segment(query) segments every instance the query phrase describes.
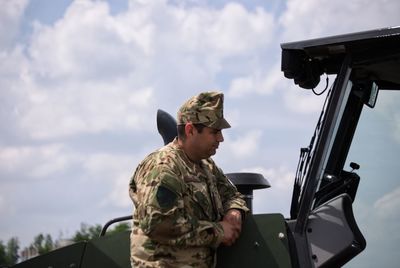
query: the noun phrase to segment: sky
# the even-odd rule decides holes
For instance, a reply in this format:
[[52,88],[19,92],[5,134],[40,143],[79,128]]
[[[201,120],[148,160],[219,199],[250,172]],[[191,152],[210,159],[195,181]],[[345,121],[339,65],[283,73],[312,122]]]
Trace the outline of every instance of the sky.
[[[18,236],[22,247],[29,245],[38,233],[49,233],[55,238],[69,238],[79,229],[81,223],[102,224],[113,218],[132,214],[133,206],[128,195],[129,179],[141,159],[164,144],[156,129],[156,113],[159,108],[174,116],[180,105],[190,97],[206,90],[218,90],[225,94],[225,116],[233,127],[223,132],[225,140],[214,159],[225,172],[255,172],[263,175],[273,187],[255,192],[253,207],[255,213],[281,213],[288,217],[292,187],[300,149],[308,145],[325,96],[317,97],[309,91],[297,88],[292,81],[285,79],[280,70],[281,43],[400,25],[400,3],[396,0],[366,1],[290,0],[286,1],[160,0],[102,1],[0,0],[0,121],[2,125],[0,135],[0,240],[5,241],[14,236]],[[383,207],[394,213],[394,219],[400,219],[399,212],[390,200],[400,205],[400,183],[393,179],[388,189],[377,191],[367,182],[365,186],[375,194],[360,194],[359,208],[362,228],[379,228],[379,223],[367,208]],[[383,248],[377,243],[372,243],[359,259],[352,261],[347,267],[372,267],[370,260],[384,260],[385,267],[395,267],[400,257],[374,255],[374,249]],[[391,237],[391,245],[399,244],[400,237]],[[394,98],[381,97],[388,102]]]

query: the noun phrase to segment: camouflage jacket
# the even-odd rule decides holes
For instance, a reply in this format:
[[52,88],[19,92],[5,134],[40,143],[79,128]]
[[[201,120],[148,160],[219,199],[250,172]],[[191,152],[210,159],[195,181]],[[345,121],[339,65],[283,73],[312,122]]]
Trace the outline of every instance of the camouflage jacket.
[[131,262],[133,267],[215,267],[215,250],[221,242],[223,235],[223,228],[219,223],[228,209],[235,208],[247,212],[248,210],[241,195],[211,159],[205,159],[198,165],[189,160],[183,150],[178,147],[176,138],[174,141],[146,157],[138,166],[130,182],[130,196],[134,203],[135,207],[131,240]]

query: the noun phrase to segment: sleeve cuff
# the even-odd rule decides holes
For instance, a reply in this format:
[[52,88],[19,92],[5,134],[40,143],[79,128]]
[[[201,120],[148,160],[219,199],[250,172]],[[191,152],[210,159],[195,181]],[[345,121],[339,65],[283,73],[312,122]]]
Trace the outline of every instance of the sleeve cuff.
[[214,239],[212,247],[215,248],[217,248],[221,243],[224,237],[224,232],[223,228],[221,224],[217,222],[218,223],[214,223]]

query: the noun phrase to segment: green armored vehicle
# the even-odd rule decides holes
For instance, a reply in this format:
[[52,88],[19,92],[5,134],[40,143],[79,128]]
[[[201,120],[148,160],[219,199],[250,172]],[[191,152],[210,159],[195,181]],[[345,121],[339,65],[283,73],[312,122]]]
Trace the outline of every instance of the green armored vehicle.
[[[384,101],[395,101],[395,94],[400,94],[400,28],[386,28],[377,30],[304,41],[282,44],[282,60],[281,69],[286,78],[291,79],[301,88],[308,89],[318,95],[323,94],[314,90],[325,76],[334,81],[326,84],[326,99],[309,146],[300,150],[300,157],[294,183],[289,219],[280,214],[253,214],[246,218],[241,236],[233,247],[220,247],[218,253],[218,267],[341,267],[355,257],[366,248],[366,241],[358,226],[353,213],[353,208],[358,188],[363,184],[363,179],[357,174],[362,172],[365,155],[356,150],[369,148],[375,159],[385,168],[379,170],[376,163],[365,168],[378,179],[386,177],[392,182],[391,172],[397,165],[385,166],[385,159],[377,154],[383,150],[372,151],[371,138],[360,138],[366,133],[371,134],[370,129],[380,129],[379,125],[367,129],[368,124],[363,121],[364,110],[369,115],[377,112],[381,95]],[[28,260],[14,266],[16,268],[57,267],[96,268],[130,267],[129,254],[129,232],[104,236],[108,226],[117,221],[130,220],[130,215],[109,221],[104,227],[100,237],[91,241],[77,243]],[[261,174],[241,173],[226,174],[246,197],[250,209],[253,190],[268,187],[268,183]],[[157,125],[165,143],[173,139],[176,134],[175,121],[169,114],[159,110]],[[395,160],[400,156],[392,153],[390,157]],[[358,155],[360,159],[352,159]]]

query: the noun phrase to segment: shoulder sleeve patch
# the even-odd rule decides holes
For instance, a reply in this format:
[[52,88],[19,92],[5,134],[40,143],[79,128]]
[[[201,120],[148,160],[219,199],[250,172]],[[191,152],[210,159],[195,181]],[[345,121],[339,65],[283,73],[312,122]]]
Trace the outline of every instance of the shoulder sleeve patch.
[[156,196],[157,200],[158,203],[161,208],[166,209],[170,208],[174,205],[177,198],[177,194],[172,191],[166,187],[162,185],[160,185],[157,190]]

